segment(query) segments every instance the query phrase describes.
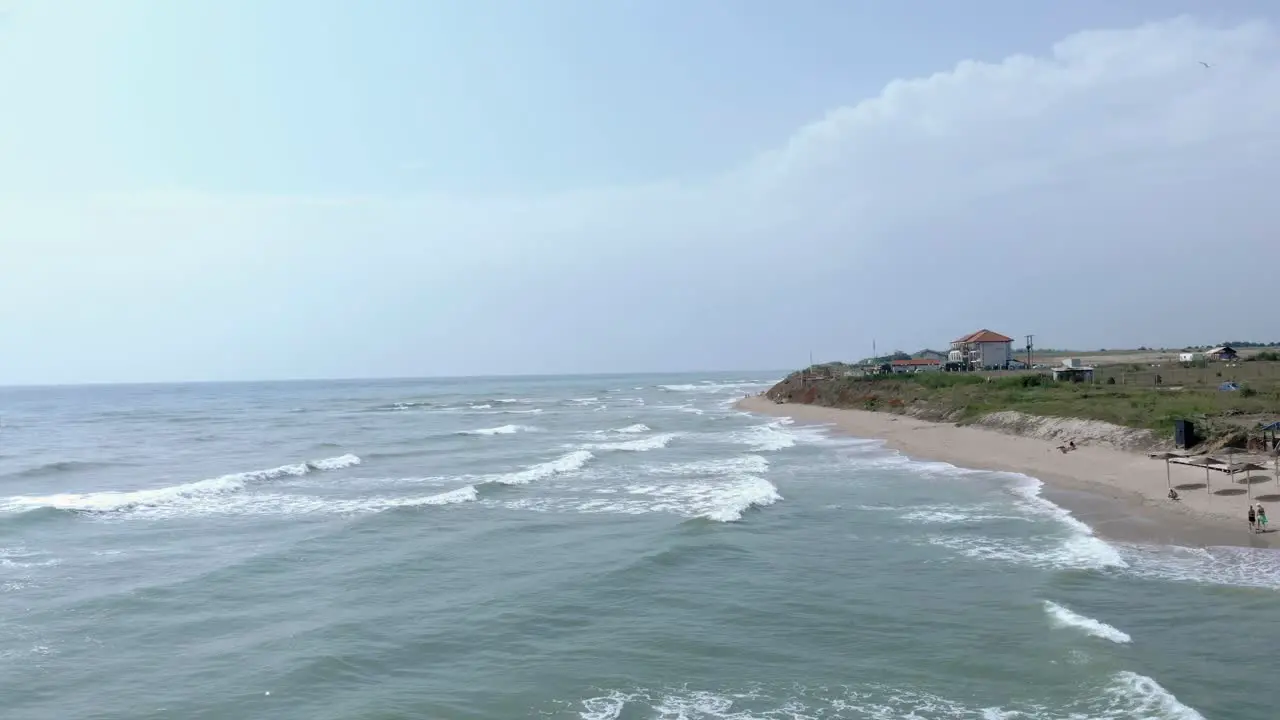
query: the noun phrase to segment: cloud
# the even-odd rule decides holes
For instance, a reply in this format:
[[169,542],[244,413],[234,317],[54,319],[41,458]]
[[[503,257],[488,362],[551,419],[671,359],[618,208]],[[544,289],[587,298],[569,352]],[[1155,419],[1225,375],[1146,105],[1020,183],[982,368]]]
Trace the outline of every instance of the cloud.
[[[929,77],[889,81],[879,95],[831,111],[765,153],[715,177],[678,179],[645,187],[593,188],[547,197],[395,196],[317,197],[212,196],[178,190],[126,196],[0,196],[7,259],[0,271],[0,320],[28,357],[0,359],[0,377],[45,377],[56,364],[60,378],[206,377],[589,371],[795,365],[812,349],[827,357],[864,355],[874,336],[885,346],[937,345],[977,326],[1036,336],[1041,345],[1150,345],[1260,337],[1274,328],[1254,305],[1268,293],[1270,271],[1280,259],[1274,240],[1280,135],[1272,128],[1280,106],[1280,41],[1266,22],[1217,28],[1185,17],[1135,28],[1075,33],[1038,56],[1015,56],[998,63],[964,62]],[[68,343],[47,341],[50,334],[93,341],[94,357],[48,364]]]

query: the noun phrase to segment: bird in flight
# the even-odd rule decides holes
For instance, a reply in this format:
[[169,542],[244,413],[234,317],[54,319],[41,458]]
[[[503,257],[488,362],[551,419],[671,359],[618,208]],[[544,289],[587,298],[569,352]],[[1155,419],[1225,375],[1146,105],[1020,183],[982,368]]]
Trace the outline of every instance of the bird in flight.
[[1199,61],[1205,68],[1208,68],[1213,67],[1210,64],[1204,61]]

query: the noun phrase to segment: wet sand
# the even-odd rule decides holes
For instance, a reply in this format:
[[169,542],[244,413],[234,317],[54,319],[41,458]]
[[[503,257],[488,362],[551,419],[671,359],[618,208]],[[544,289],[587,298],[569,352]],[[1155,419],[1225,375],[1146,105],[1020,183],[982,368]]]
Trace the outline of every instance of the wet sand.
[[[1082,446],[1066,455],[1055,449],[1058,443],[979,428],[929,422],[895,414],[794,404],[778,404],[757,395],[738,402],[737,409],[777,417],[792,417],[796,422],[830,424],[835,430],[852,436],[885,440],[887,446],[918,459],[947,462],[960,467],[1022,473],[1044,481],[1043,496],[1069,510],[1101,536],[1127,542],[1204,547],[1215,546],[1280,547],[1280,535],[1275,532],[1279,519],[1271,518],[1272,532],[1254,535],[1246,524],[1247,501],[1244,484],[1234,483],[1225,473],[1210,471],[1212,489],[1241,493],[1237,495],[1210,494],[1205,488],[1205,470],[1172,464],[1169,471],[1173,486],[1180,487],[1180,501],[1169,501],[1165,462],[1107,447]],[[1280,513],[1280,491],[1271,473],[1266,473],[1267,481],[1253,485],[1254,501],[1263,503],[1271,514]]]

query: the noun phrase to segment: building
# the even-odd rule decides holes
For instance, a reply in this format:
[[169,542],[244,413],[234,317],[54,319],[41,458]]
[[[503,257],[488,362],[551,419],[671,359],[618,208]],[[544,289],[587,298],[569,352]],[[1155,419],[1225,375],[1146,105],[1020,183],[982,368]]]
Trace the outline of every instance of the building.
[[1238,355],[1236,351],[1229,346],[1223,346],[1214,348],[1207,351],[1206,355],[1209,359],[1219,361],[1229,361],[1237,359]]
[[1205,354],[1198,352],[1181,352],[1179,355],[1179,362],[1185,365],[1189,365],[1201,363],[1205,360]]
[[1094,368],[1090,366],[1084,366],[1077,358],[1068,358],[1063,360],[1062,365],[1051,369],[1054,381],[1087,382],[1092,382],[1094,377]]
[[930,349],[922,349],[914,354],[912,357],[916,359],[931,359],[943,362],[947,360],[947,353]]
[[957,362],[971,369],[1002,369],[1007,368],[1012,357],[1012,338],[1003,335],[987,329],[982,329],[951,342],[953,362]]
[[891,368],[893,373],[904,373],[934,371],[938,371],[942,369],[942,361],[930,358],[895,359],[891,363]]

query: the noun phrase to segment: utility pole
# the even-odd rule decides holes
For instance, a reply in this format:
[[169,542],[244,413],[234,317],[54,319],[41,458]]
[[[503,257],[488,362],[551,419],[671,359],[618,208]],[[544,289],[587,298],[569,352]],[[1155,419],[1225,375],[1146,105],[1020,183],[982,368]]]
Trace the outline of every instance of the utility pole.
[[1034,335],[1028,334],[1026,338],[1027,366],[1029,369],[1032,365],[1033,349],[1033,343]]

